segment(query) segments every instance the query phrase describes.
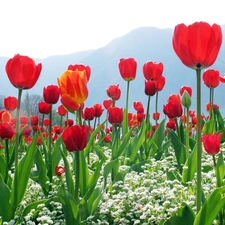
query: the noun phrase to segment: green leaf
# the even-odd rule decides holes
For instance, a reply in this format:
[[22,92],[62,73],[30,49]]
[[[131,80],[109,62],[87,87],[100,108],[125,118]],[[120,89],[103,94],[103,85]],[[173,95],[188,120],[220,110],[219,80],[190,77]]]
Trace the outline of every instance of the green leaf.
[[66,221],[66,224],[80,224],[80,220],[79,209],[77,204],[74,198],[68,191],[63,188],[65,187],[61,187],[58,194],[59,197],[63,207],[64,216]]
[[48,179],[47,174],[46,164],[44,163],[42,155],[39,149],[36,152],[34,159],[34,161],[36,165],[37,170],[31,172],[31,179],[32,179],[41,185],[42,188],[45,194],[47,194],[49,189],[49,185],[47,183]]
[[213,220],[217,217],[219,213],[224,206],[225,202],[225,186],[218,188],[212,192],[212,193],[206,200],[204,204],[199,212],[196,216],[194,223],[194,225],[212,225]]
[[207,135],[207,134],[212,133],[210,134],[214,133],[215,129],[215,118],[213,110],[211,110],[210,115],[210,119],[205,122],[203,129],[203,133]]
[[185,203],[183,203],[178,210],[177,214],[175,213],[173,213],[169,220],[164,223],[164,225],[193,225],[193,224],[195,217],[194,213],[190,207]]
[[102,128],[102,127],[106,121],[106,120],[98,126],[91,134],[89,138],[88,144],[87,145],[83,151],[84,151],[84,155],[85,157],[89,154],[90,150],[93,146],[93,142],[95,138],[98,133]]
[[4,182],[2,175],[0,173],[0,215],[2,218],[2,220],[7,222],[13,219],[13,215],[14,213],[12,209],[12,206],[9,199],[10,199],[10,191],[8,187]]
[[180,141],[174,131],[170,129],[168,129],[168,135],[170,139],[175,151],[175,155],[177,160],[178,165],[184,164],[185,162],[185,148],[184,144]]
[[8,172],[7,169],[7,165],[6,161],[3,156],[4,155],[0,155],[0,175],[2,175],[4,181],[6,177]]
[[222,182],[225,174],[225,166],[222,152],[220,152],[218,158],[216,165],[216,173],[217,183],[217,187],[221,187],[222,186]]
[[15,210],[22,200],[26,191],[27,186],[30,175],[30,172],[34,162],[34,156],[36,152],[36,143],[38,135],[36,133],[35,136],[33,138],[32,142],[28,147],[26,155],[22,158],[17,167],[15,173],[14,179],[12,185],[12,189],[10,201],[12,203],[13,207]]
[[184,183],[185,183],[192,180],[194,177],[195,173],[197,170],[197,145],[195,145],[194,149],[191,154],[189,158],[187,159],[183,168],[182,175],[182,179]]
[[119,162],[118,158],[113,160],[112,160],[105,165],[104,168],[103,172],[104,180],[104,188],[106,187],[108,175],[111,173],[112,173],[113,168],[116,167],[116,168],[119,167]]
[[55,168],[59,163],[62,157],[60,153],[60,147],[63,143],[62,137],[60,136],[56,141],[53,146],[54,146],[54,148],[52,154],[52,167],[54,171]]
[[61,154],[64,162],[65,170],[66,182],[68,191],[70,194],[74,194],[74,186],[73,177],[70,169],[70,165],[66,156],[64,153],[63,149],[61,148],[60,147]]
[[142,122],[141,128],[135,137],[131,139],[130,146],[130,155],[127,156],[130,157],[130,161],[131,163],[134,162],[137,156],[138,151],[145,140],[146,128],[146,124],[144,120],[143,123]]

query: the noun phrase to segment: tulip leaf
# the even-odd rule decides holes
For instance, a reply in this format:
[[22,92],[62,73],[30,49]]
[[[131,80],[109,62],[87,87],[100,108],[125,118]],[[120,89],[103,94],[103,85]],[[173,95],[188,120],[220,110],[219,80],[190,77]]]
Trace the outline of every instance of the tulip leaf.
[[54,144],[54,148],[52,154],[52,167],[53,169],[57,166],[61,159],[61,155],[59,149],[63,142],[61,135],[56,141]]
[[119,162],[118,158],[113,160],[112,160],[105,165],[104,168],[103,174],[104,176],[104,188],[106,187],[108,175],[111,173],[112,173],[112,171],[114,167],[117,168],[119,167]]
[[206,200],[204,204],[199,212],[196,216],[194,223],[194,225],[212,225],[213,221],[218,215],[224,206],[225,202],[225,186],[218,188],[212,192],[212,193]]
[[224,177],[225,173],[225,166],[222,152],[220,152],[218,158],[216,165],[216,173],[217,187],[223,186],[222,185],[222,181]]
[[195,174],[197,170],[197,145],[195,145],[194,149],[191,154],[189,158],[187,159],[183,168],[182,175],[182,179],[184,183],[185,183],[192,180],[193,179]]
[[65,168],[66,183],[67,185],[68,192],[72,194],[74,193],[74,186],[73,177],[71,172],[70,165],[66,156],[62,148],[60,148],[61,153],[63,160]]
[[40,184],[45,194],[47,194],[49,189],[47,182],[49,180],[47,176],[46,169],[46,164],[44,163],[42,155],[39,149],[36,152],[34,159],[34,161],[36,165],[37,170],[31,172],[31,179],[32,179]]
[[0,155],[0,176],[1,174],[4,180],[5,180],[8,173],[6,160],[4,159],[3,155]]
[[66,224],[80,224],[80,220],[79,209],[75,199],[74,198],[67,190],[66,191],[63,185],[60,189],[58,194],[63,207],[63,211],[66,222]]
[[93,142],[96,136],[102,128],[102,127],[106,121],[106,120],[100,124],[91,134],[89,138],[89,140],[86,147],[85,147],[84,151],[84,155],[85,157],[89,154],[90,150],[93,146]]
[[179,139],[173,130],[169,129],[168,130],[168,135],[174,148],[175,154],[177,161],[178,165],[180,166],[180,165],[185,163],[185,147],[181,141]]
[[172,213],[172,216],[162,225],[176,225],[180,224],[185,225],[192,225],[194,221],[195,217],[194,213],[190,207],[185,203],[183,203],[179,208],[177,213]]
[[138,151],[145,140],[146,128],[146,124],[144,120],[141,126],[141,128],[135,137],[134,136],[132,140],[131,138],[130,147],[130,151],[128,152],[131,154],[127,156],[130,157],[130,161],[131,163],[134,162],[137,156]]
[[10,199],[10,191],[8,187],[4,182],[2,175],[0,173],[0,203],[1,201],[0,208],[0,217],[2,217],[2,220],[7,222],[11,220],[9,219],[13,219],[13,215],[14,213],[12,211],[12,206],[9,199]]
[[30,172],[32,168],[34,162],[34,158],[36,151],[36,145],[38,134],[34,134],[36,135],[33,137],[32,143],[29,146],[27,150],[26,155],[22,158],[17,167],[15,171],[15,174],[14,179],[12,184],[11,201],[12,205],[15,210],[20,203],[23,198],[26,191],[27,186],[30,175]]

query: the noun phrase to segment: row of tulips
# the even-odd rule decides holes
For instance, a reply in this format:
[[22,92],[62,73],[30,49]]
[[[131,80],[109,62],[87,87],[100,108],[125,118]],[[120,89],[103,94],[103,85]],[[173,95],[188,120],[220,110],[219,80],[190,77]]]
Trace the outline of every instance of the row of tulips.
[[[128,113],[130,82],[136,78],[137,62],[134,58],[120,59],[118,66],[119,71],[122,77],[127,83],[125,109],[116,106],[116,101],[120,100],[121,91],[118,83],[110,86],[105,90],[108,97],[102,104],[96,104],[91,107],[85,107],[85,101],[88,97],[88,85],[91,78],[91,67],[80,64],[69,65],[66,71],[57,79],[59,85],[50,85],[43,88],[43,102],[38,103],[39,112],[43,115],[41,122],[36,114],[28,118],[19,114],[23,90],[30,89],[35,85],[41,73],[42,66],[27,56],[16,55],[6,63],[6,73],[12,85],[18,89],[18,98],[10,96],[4,99],[5,110],[0,113],[0,128],[1,146],[3,150],[0,155],[0,214],[2,221],[7,222],[16,217],[18,208],[26,193],[29,180],[37,182],[42,188],[45,198],[40,201],[34,202],[25,208],[21,216],[23,217],[42,203],[48,207],[51,201],[56,201],[62,204],[66,224],[85,224],[85,220],[97,210],[102,195],[114,182],[124,179],[125,174],[120,172],[119,167],[123,164],[129,165],[132,170],[141,171],[141,167],[151,156],[158,160],[168,152],[169,146],[173,147],[177,162],[177,171],[172,178],[168,175],[168,179],[177,179],[183,184],[194,179],[197,172],[196,189],[196,211],[187,206],[179,208],[178,214],[171,215],[163,224],[193,224],[198,225],[202,224],[209,225],[217,218],[220,224],[225,224],[224,206],[225,200],[224,196],[225,192],[224,180],[225,170],[224,158],[219,146],[225,141],[224,122],[218,106],[214,104],[213,93],[220,82],[225,83],[225,78],[220,76],[218,71],[210,68],[201,75],[201,71],[213,65],[216,59],[222,43],[222,33],[220,27],[214,23],[211,27],[207,22],[197,22],[188,26],[180,24],[175,27],[172,43],[175,52],[184,65],[196,71],[197,83],[197,110],[191,110],[192,88],[187,86],[180,87],[180,94],[172,94],[163,106],[163,111],[165,118],[160,120],[160,114],[158,110],[158,93],[163,90],[166,80],[163,74],[164,67],[162,62],[157,63],[148,60],[143,66],[144,88],[148,101],[146,108],[139,101],[132,103],[136,113]],[[202,144],[207,153],[211,155],[214,163],[217,187],[207,199],[203,198],[201,179],[202,164],[201,166]],[[206,108],[209,114],[206,118],[201,112],[201,81],[210,89],[209,103]],[[55,174],[60,177],[65,176],[65,180],[58,189],[57,194],[50,197]],[[61,118],[61,123],[57,125],[52,125],[52,111],[58,101],[62,102],[56,110]],[[155,109],[151,120],[150,107],[150,100],[154,95],[156,99]],[[111,159],[107,158],[104,153],[104,146],[111,148]],[[98,160],[90,165],[90,158],[91,153],[97,154]],[[104,110],[107,110],[107,117],[101,120]],[[68,159],[73,158],[72,169]],[[73,119],[68,118],[69,112],[73,115]],[[103,175],[103,184],[98,180]],[[11,117],[15,110],[15,118]],[[95,124],[90,126],[93,119]],[[12,170],[14,176],[10,175]]]

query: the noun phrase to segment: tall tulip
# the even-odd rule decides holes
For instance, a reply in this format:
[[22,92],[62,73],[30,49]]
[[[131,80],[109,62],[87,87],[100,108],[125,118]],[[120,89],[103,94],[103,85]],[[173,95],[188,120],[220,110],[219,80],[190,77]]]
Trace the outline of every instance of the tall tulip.
[[122,78],[126,81],[127,81],[127,85],[126,102],[126,106],[124,114],[124,123],[125,123],[123,127],[123,134],[124,136],[127,132],[128,128],[128,109],[129,93],[129,89],[130,81],[134,80],[136,77],[137,67],[137,63],[135,59],[133,58],[121,58],[119,63],[118,65],[120,74]]
[[202,154],[201,131],[201,71],[203,68],[207,68],[213,65],[218,55],[222,42],[222,31],[220,26],[214,23],[211,27],[207,22],[196,22],[188,26],[182,23],[177,25],[174,30],[172,41],[173,48],[175,52],[183,64],[192,69],[196,70],[197,86],[197,147],[198,151],[197,156],[197,200],[196,199],[197,212],[199,212],[201,205],[201,193],[202,189],[201,184],[201,158]]
[[4,106],[6,110],[13,111],[17,108],[18,104],[18,99],[16,97],[12,96],[7,96],[9,97],[4,98]]
[[91,68],[88,66],[86,66],[82,64],[77,64],[73,65],[69,65],[68,67],[68,70],[77,71],[75,70],[81,71],[85,70],[87,79],[87,81],[89,81],[91,73]]

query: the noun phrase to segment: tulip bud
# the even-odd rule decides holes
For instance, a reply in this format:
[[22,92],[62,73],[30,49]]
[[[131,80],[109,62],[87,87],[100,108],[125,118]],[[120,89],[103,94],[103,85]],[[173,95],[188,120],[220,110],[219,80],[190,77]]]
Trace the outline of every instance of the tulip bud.
[[191,98],[187,91],[185,90],[182,95],[181,99],[182,105],[186,107],[187,108],[189,108],[191,105]]

